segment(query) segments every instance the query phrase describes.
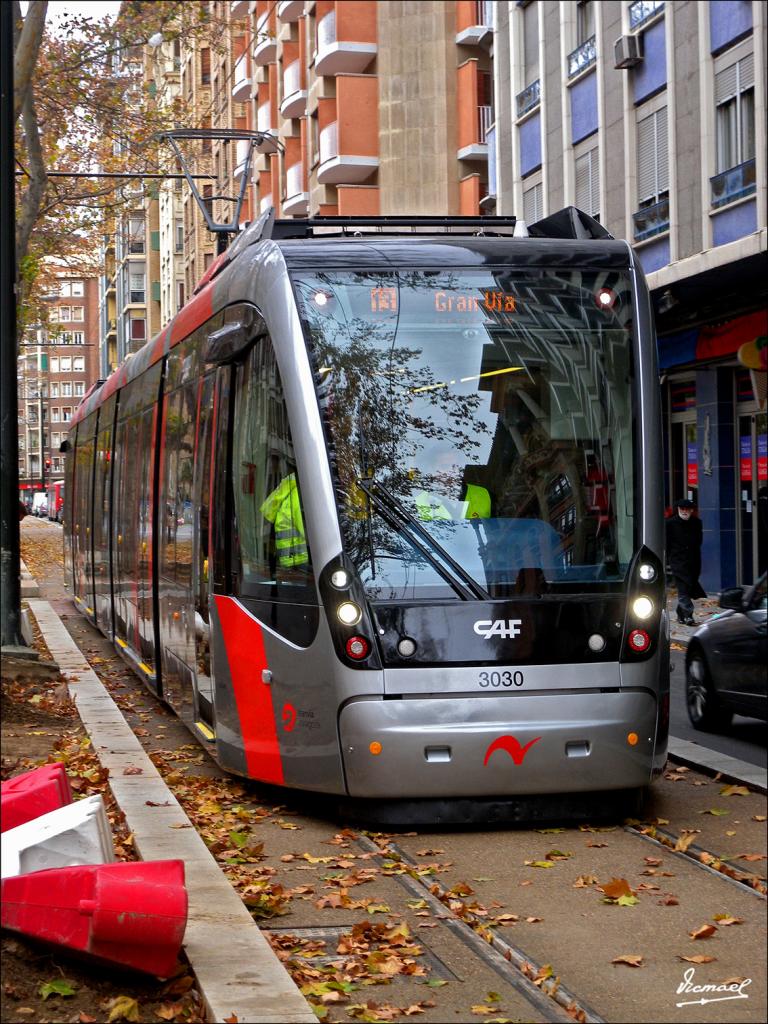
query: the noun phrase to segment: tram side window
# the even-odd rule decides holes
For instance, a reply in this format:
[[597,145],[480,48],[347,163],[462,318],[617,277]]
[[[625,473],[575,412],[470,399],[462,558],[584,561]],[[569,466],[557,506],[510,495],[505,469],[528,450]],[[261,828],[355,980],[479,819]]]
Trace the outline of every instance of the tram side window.
[[301,496],[287,409],[274,353],[268,339],[255,346],[238,370],[233,437],[233,482],[235,518],[232,545],[232,563],[236,589],[244,596],[302,602],[316,599]]
[[164,518],[161,537],[161,573],[185,587],[191,587],[194,522],[192,492],[194,469],[194,452],[197,412],[197,381],[193,381],[169,395],[166,417],[164,488],[162,511]]

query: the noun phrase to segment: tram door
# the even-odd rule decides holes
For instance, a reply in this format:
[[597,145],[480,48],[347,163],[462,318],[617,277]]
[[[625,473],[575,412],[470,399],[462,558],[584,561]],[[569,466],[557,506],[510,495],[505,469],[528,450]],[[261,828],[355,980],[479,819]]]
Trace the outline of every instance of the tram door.
[[92,565],[92,537],[91,506],[93,479],[94,439],[94,431],[96,420],[95,416],[90,418],[78,428],[77,441],[75,451],[75,474],[72,515],[73,519],[72,541],[72,550],[74,585],[74,597],[80,604],[80,608],[92,618],[94,617],[94,603]]
[[762,413],[739,415],[738,457],[739,475],[739,528],[741,557],[740,566],[740,583],[746,585],[753,583],[768,567],[768,413]]
[[195,723],[205,738],[213,738],[209,667],[207,655],[208,629],[207,562],[208,532],[208,504],[211,446],[210,438],[213,402],[213,375],[201,379],[195,375],[167,392],[164,398],[163,450],[159,507],[158,581],[160,636],[164,696],[184,720]]

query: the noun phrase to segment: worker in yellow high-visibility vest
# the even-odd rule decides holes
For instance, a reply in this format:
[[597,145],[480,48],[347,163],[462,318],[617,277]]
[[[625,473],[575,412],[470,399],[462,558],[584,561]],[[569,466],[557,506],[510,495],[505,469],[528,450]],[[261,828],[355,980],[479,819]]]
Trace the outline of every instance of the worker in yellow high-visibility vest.
[[461,504],[461,510],[459,515],[455,517],[444,503],[433,497],[423,490],[415,496],[415,501],[418,517],[422,521],[465,519],[487,519],[491,517],[491,498],[487,489],[479,485],[467,484],[465,500]]
[[282,567],[287,568],[305,565],[309,562],[309,557],[297,483],[295,474],[291,473],[274,489],[261,506],[261,511],[265,518],[275,526],[275,545],[278,563]]

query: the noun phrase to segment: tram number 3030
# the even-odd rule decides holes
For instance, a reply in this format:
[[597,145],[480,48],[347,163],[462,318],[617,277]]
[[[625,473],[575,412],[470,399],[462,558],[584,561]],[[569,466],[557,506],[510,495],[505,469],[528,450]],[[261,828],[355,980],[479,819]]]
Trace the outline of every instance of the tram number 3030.
[[480,672],[478,677],[479,687],[484,688],[492,687],[494,688],[515,686],[520,688],[524,683],[524,677],[523,672],[518,670],[514,671],[504,670],[506,671]]

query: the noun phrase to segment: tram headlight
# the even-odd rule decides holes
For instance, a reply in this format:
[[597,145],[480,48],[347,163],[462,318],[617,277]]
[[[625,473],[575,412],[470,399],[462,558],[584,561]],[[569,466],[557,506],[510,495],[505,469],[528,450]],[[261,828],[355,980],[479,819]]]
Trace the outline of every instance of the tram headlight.
[[362,619],[362,611],[354,602],[344,602],[337,607],[337,618],[345,625],[351,626],[356,624]]
[[654,604],[648,597],[642,596],[635,599],[632,605],[632,610],[635,616],[642,620],[648,619],[653,615],[654,609]]
[[349,575],[344,569],[334,571],[331,575],[331,584],[338,589],[343,589],[347,587],[349,583]]
[[595,653],[601,652],[606,647],[606,640],[601,634],[592,634],[588,639],[588,645],[590,650]]
[[641,580],[648,583],[655,581],[657,577],[657,572],[655,567],[651,564],[647,563],[643,563],[639,567],[638,573]]

